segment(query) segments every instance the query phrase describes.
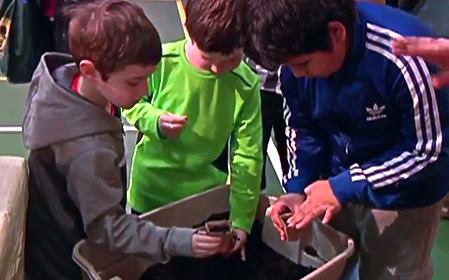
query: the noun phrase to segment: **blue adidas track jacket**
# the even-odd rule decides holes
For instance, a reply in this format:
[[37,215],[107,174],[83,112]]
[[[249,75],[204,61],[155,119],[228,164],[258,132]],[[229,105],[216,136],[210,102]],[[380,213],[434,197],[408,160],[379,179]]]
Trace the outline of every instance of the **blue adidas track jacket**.
[[449,109],[449,90],[433,90],[431,76],[436,69],[420,58],[396,57],[392,54],[392,43],[394,38],[400,36],[434,36],[433,31],[414,17],[388,6],[369,3],[358,3],[359,18],[354,30],[353,46],[341,69],[327,78],[295,78],[290,68],[284,66],[281,74],[282,90],[286,101],[285,116],[287,126],[290,172],[283,178],[287,191],[304,194],[304,189],[322,176],[328,176],[333,192],[342,204],[363,204],[384,209],[395,209],[419,207],[430,205],[442,199],[449,189],[449,159],[448,155]]

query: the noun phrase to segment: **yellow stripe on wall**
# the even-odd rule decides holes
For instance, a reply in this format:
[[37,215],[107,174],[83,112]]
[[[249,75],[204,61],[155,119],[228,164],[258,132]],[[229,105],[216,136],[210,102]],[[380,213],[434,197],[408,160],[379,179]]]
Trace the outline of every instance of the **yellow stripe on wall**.
[[186,17],[185,10],[182,0],[176,0],[176,2],[180,19],[182,24],[184,34],[187,39],[189,36],[184,24],[185,22]]

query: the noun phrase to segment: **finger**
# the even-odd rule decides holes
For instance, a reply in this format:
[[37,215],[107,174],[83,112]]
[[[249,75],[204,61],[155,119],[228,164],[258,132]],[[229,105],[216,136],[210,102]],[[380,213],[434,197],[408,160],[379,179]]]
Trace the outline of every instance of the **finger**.
[[283,227],[283,223],[281,219],[282,219],[280,215],[278,213],[276,214],[273,213],[271,216],[272,222],[275,228],[281,233],[283,233],[284,229]]
[[208,250],[197,249],[195,253],[195,256],[198,258],[204,258],[209,257],[215,254],[215,252]]
[[182,124],[172,124],[170,123],[166,125],[169,130],[173,132],[181,132],[182,128],[183,130],[184,125]]
[[246,251],[244,245],[241,249],[241,257],[242,261],[244,261],[245,263],[246,259]]
[[198,248],[195,248],[194,252],[194,256],[198,258],[202,258],[207,257],[213,255],[213,252],[209,251],[211,250],[206,250]]
[[282,202],[279,202],[272,207],[271,208],[270,215],[273,221],[278,227],[282,227],[282,220],[281,215],[289,209],[286,204]]
[[[396,55],[413,55],[408,52],[409,50],[409,46],[414,45],[412,44],[417,44],[417,41],[419,41],[419,38],[415,37],[399,37],[394,40],[394,41],[392,45],[393,49],[393,53]],[[431,39],[429,38],[420,38],[421,40],[426,39]]]
[[287,225],[288,227],[293,228],[304,219],[304,217],[308,215],[307,212],[301,212],[292,217],[289,221]]
[[277,216],[271,216],[271,218],[273,225],[278,232],[281,240],[285,240],[285,235],[283,222],[282,221],[280,215],[275,215]]
[[399,38],[394,41],[393,44],[393,53],[396,55],[405,55],[406,50],[406,46],[405,42],[400,40],[400,39],[404,39],[403,38]]
[[420,56],[426,60],[436,63],[438,63],[438,60],[445,57],[449,51],[449,40],[441,38],[415,37],[408,37],[404,38],[398,38],[393,45],[394,52],[403,55],[416,56]]
[[314,184],[310,185],[307,187],[306,187],[304,191],[306,196],[310,196],[311,194],[311,192],[313,185]]
[[244,246],[240,243],[242,242],[237,241],[233,244],[232,248],[228,249],[225,254],[225,257],[228,257],[235,253],[237,250],[242,249],[240,248]]
[[218,237],[214,236],[204,235],[199,240],[200,244],[205,248],[211,248],[220,246],[222,242],[222,239]]
[[294,210],[294,215],[287,220],[287,223],[288,227],[293,227],[297,224],[309,213],[311,208],[312,208],[312,203],[310,202],[310,198],[309,200],[307,200],[300,206],[296,207],[295,212]]
[[285,240],[284,226],[283,225],[281,221],[281,219],[279,215],[275,216],[277,217],[271,216],[273,225],[278,232],[280,236],[281,240]]
[[187,120],[187,116],[186,115],[182,115],[182,116],[169,113],[168,115],[167,113],[165,120],[170,123],[175,124],[185,124]]
[[198,236],[198,240],[202,242],[211,243],[217,243],[221,242],[221,238],[218,236],[214,236],[206,234],[199,234]]
[[219,248],[221,244],[222,240],[219,238],[206,235],[200,235],[197,239],[197,247],[201,249],[209,250],[217,248]]
[[320,216],[313,213],[311,213],[303,218],[300,222],[295,225],[295,228],[299,230],[307,226],[318,216]]
[[289,209],[286,203],[282,201],[279,201],[272,206],[268,208],[267,209],[266,213],[271,216],[272,215],[280,215],[283,213],[284,213],[289,210]]
[[283,231],[285,230],[278,230],[279,236],[281,240],[281,241],[285,241],[287,239],[286,232]]
[[334,216],[335,212],[333,209],[327,209],[325,212],[325,213],[324,217],[322,221],[324,224],[328,224]]
[[433,84],[436,89],[441,89],[445,88],[449,86],[449,71],[447,71],[433,77]]
[[201,242],[197,243],[196,247],[198,250],[211,251],[215,252],[221,249],[221,244],[211,243],[204,242],[206,243],[204,243]]
[[324,213],[324,209],[323,209],[318,205],[311,200],[310,199],[304,203],[301,207],[299,207],[297,211],[298,215],[295,215],[295,219],[293,219],[289,225],[289,227],[293,227],[298,229],[303,227],[308,224],[312,220]]
[[238,250],[239,250],[243,247],[243,243],[240,241],[236,241],[233,246],[231,250],[230,249],[231,254],[237,251]]
[[217,253],[218,252],[222,249],[220,244],[216,245],[218,244],[201,243],[203,244],[197,244],[197,245],[196,249],[198,250],[205,251],[213,253]]
[[271,217],[272,222],[274,226],[279,233],[281,240],[285,241],[286,237],[284,230],[284,222],[282,221],[281,214],[284,213],[290,209],[285,202],[281,201],[277,201],[271,208],[270,206],[271,210],[269,213]]
[[162,126],[167,128],[171,130],[180,129],[182,129],[183,125],[183,124],[172,123],[168,122],[164,122],[163,121]]
[[394,51],[402,51],[401,55],[402,54],[414,56],[419,56],[427,54],[435,54],[435,46],[436,38],[422,37],[400,37],[395,39],[393,46]]

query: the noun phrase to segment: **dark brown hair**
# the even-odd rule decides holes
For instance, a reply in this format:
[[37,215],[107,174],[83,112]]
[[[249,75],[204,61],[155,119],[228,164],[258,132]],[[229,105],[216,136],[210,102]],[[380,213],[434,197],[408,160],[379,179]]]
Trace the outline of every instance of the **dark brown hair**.
[[242,25],[242,36],[244,40],[244,51],[246,55],[260,65],[270,70],[275,70],[290,57],[313,53],[319,51],[328,52],[332,50],[332,43],[329,31],[329,22],[342,22],[350,36],[357,20],[357,8],[354,0],[243,0],[239,12]]
[[112,73],[120,70],[129,65],[140,65],[145,66],[156,65],[160,62],[162,54],[161,39],[156,29],[146,16],[142,8],[136,4],[123,0],[96,0],[98,1],[78,4],[67,9],[64,14],[70,16],[69,33],[69,45],[72,56],[77,63],[84,59],[91,60],[105,80]]
[[239,0],[188,0],[186,7],[186,21],[185,25],[190,37],[194,43],[196,43],[199,49],[205,52],[214,52],[226,55],[231,54],[235,48],[239,48],[242,46],[241,41],[241,37],[236,9],[238,5],[235,3]]

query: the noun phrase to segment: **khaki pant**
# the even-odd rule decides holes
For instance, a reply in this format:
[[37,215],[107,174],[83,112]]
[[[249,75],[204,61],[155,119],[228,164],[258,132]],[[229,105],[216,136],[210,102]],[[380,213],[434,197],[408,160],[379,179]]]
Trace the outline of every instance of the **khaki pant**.
[[433,267],[431,259],[431,252],[435,239],[440,218],[441,202],[428,207],[397,211],[388,211],[373,209],[362,206],[350,206],[343,210],[332,222],[333,227],[351,236],[355,240],[357,252],[348,263],[344,279],[377,280],[431,280],[433,273]]

